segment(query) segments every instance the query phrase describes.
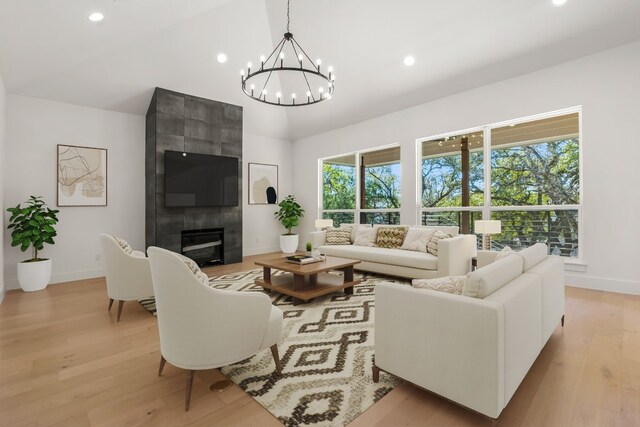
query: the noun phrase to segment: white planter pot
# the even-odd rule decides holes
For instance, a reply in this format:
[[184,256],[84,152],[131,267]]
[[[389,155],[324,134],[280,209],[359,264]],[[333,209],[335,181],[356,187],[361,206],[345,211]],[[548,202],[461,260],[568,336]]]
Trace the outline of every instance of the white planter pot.
[[46,288],[50,280],[52,268],[52,261],[49,259],[35,262],[21,262],[17,264],[17,271],[19,286],[26,292],[38,291]]
[[293,253],[297,252],[299,237],[296,233],[292,235],[280,235],[280,247],[282,252],[286,254]]

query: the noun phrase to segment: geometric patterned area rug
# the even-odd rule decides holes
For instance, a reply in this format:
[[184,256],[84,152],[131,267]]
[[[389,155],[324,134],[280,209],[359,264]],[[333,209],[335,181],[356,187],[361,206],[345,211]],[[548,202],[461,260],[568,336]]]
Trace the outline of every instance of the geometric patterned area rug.
[[[248,359],[220,369],[223,373],[287,426],[345,426],[399,384],[400,380],[381,371],[379,383],[373,383],[372,370],[374,351],[373,341],[374,311],[374,285],[381,281],[390,281],[405,285],[408,281],[368,273],[364,275],[356,273],[356,277],[361,279],[362,283],[354,287],[353,295],[338,293],[324,296],[294,307],[292,298],[275,292],[269,294],[273,303],[282,309],[284,317],[282,339],[278,344],[282,367],[282,375],[275,374],[271,352],[267,349]],[[210,278],[210,285],[215,288],[262,293],[262,288],[254,284],[254,280],[262,276],[262,268]],[[155,313],[155,300],[148,299],[139,301],[150,312]]]

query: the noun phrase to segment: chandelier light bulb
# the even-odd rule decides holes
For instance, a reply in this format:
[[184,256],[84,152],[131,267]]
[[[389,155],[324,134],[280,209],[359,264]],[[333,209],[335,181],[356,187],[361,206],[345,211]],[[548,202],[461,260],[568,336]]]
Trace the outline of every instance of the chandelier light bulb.
[[322,62],[321,59],[317,59],[316,61],[316,65],[321,65]]
[[277,98],[281,98],[281,93],[279,92],[277,92],[276,95]]
[[320,93],[323,93],[324,92],[324,88],[320,87],[319,90]]
[[88,19],[92,22],[101,22],[103,19],[104,21],[104,16],[102,13],[98,12],[94,12],[88,16]]
[[244,76],[245,72],[244,70],[240,70],[240,75],[243,76]]
[[255,89],[255,85],[253,84],[250,86],[251,90],[254,90]]
[[298,57],[299,62],[302,62],[303,60],[303,55],[301,54],[299,54]]
[[309,97],[311,96],[311,92],[309,91],[308,90],[306,94],[308,98]]
[[296,98],[296,94],[294,93],[293,92],[291,96],[293,100],[294,99]]
[[265,56],[263,55],[260,56],[260,61],[263,62],[265,61]]
[[335,74],[332,74],[331,76],[331,80],[334,81],[335,81]]
[[415,63],[415,58],[412,56],[406,56],[403,61],[406,66],[413,66]]
[[331,73],[333,72],[333,67],[331,66],[329,66],[327,70],[330,74]]
[[265,95],[267,94],[267,90],[265,89],[263,89],[262,94]]
[[279,59],[284,59],[284,52],[281,52],[279,56],[281,58]]
[[220,63],[225,63],[227,60],[227,55],[223,53],[219,53],[217,56],[217,61]]
[[252,67],[252,63],[250,62],[248,62],[247,67],[248,68],[250,69]]

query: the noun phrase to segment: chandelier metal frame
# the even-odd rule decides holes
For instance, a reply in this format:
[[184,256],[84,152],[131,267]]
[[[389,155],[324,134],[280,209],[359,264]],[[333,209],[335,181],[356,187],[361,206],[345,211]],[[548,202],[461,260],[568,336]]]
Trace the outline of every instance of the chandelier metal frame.
[[[266,59],[262,56],[259,68],[252,72],[251,62],[247,67],[247,71],[241,70],[241,77],[242,89],[245,94],[253,99],[266,104],[278,106],[293,107],[316,104],[330,98],[333,94],[335,89],[335,75],[329,66],[327,75],[322,72],[320,59],[314,62],[296,40],[289,29],[290,23],[290,0],[287,1],[287,30],[283,37]],[[294,93],[291,97],[291,102],[283,102],[281,93],[272,100],[268,98],[266,88],[274,72],[301,72],[307,85],[306,102],[303,97],[297,98]],[[321,87],[319,93],[314,93],[309,82],[308,75],[320,77],[327,83],[328,91]],[[285,65],[283,49],[289,43],[295,55],[297,62],[297,66]],[[267,73],[269,74],[261,89],[257,91],[254,84],[248,85],[252,78]]]

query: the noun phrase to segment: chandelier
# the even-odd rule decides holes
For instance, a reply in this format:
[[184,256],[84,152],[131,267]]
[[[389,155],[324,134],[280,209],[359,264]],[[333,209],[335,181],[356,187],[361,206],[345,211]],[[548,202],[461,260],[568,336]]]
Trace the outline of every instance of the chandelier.
[[[288,107],[309,105],[318,103],[332,97],[335,87],[335,75],[332,67],[328,67],[325,74],[321,67],[322,63],[319,58],[314,62],[295,39],[290,30],[290,0],[287,0],[287,27],[285,35],[268,57],[260,56],[260,67],[253,68],[252,63],[248,63],[246,73],[244,69],[240,72],[243,92],[248,96],[256,100],[267,104]],[[284,95],[279,91],[273,94],[269,93],[268,85],[274,74],[277,75],[282,87],[289,86],[293,89],[289,94]]]

